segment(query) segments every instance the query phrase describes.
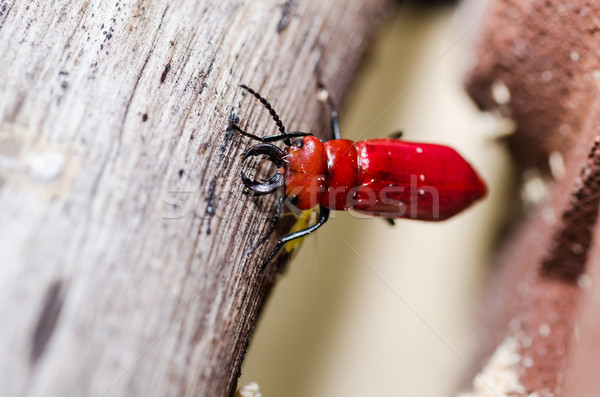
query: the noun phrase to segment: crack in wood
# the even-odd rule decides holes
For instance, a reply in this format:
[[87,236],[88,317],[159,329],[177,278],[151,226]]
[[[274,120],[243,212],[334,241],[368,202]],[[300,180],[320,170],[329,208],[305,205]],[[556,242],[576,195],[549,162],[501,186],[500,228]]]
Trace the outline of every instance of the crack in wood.
[[165,65],[163,72],[160,78],[160,83],[163,84],[166,80],[168,74],[171,69],[171,64],[170,62]]
[[162,27],[165,16],[169,8],[168,4],[165,8],[161,17],[161,20],[157,29],[157,33],[154,39],[151,47],[138,74],[135,82],[129,99],[126,105],[125,111],[123,117],[119,134],[119,142],[123,141],[122,140],[122,136],[126,119],[129,112],[130,107],[134,97],[137,91],[137,88],[145,69],[147,66],[150,58],[153,53],[154,44],[158,36],[158,32],[160,32]]
[[207,225],[206,234],[209,235],[211,234],[211,221],[216,212],[216,203],[217,201],[215,195],[215,191],[217,176],[214,176],[210,182],[208,191],[206,199],[206,205],[205,214],[207,217]]
[[279,34],[287,28],[291,20],[293,8],[294,8],[294,0],[287,0],[282,6],[282,13],[276,29],[277,33]]
[[62,280],[58,279],[53,282],[49,287],[46,292],[38,320],[34,329],[32,340],[32,347],[30,353],[30,362],[34,365],[43,354],[54,331],[60,314],[62,309],[64,297],[63,284]]

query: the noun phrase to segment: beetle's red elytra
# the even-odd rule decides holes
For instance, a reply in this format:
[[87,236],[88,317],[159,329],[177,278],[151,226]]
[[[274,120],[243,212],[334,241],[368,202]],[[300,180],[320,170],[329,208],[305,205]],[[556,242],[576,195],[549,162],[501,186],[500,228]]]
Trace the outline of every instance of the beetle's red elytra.
[[429,221],[445,220],[467,208],[474,202],[486,195],[486,186],[471,166],[453,148],[435,144],[409,142],[397,139],[376,139],[354,142],[343,139],[335,139],[322,143],[312,135],[297,139],[285,150],[284,165],[285,172],[284,183],[286,197],[298,197],[296,206],[303,211],[319,205],[334,210],[354,210],[376,216],[391,218],[408,218]]
[[[268,109],[281,134],[261,137],[246,132],[238,126],[234,118],[230,118],[229,128],[245,136],[263,142],[250,148],[244,155],[244,160],[252,156],[265,156],[278,167],[278,172],[266,181],[253,180],[242,173],[242,179],[247,188],[255,195],[263,195],[281,191],[279,202],[267,231],[248,252],[252,252],[270,236],[279,218],[286,198],[301,211],[319,206],[319,217],[317,223],[284,236],[280,239],[263,266],[267,264],[284,244],[313,232],[327,221],[330,210],[351,210],[388,219],[406,218],[427,221],[439,221],[447,219],[461,212],[486,195],[488,188],[470,164],[451,147],[436,144],[409,142],[396,138],[374,139],[355,142],[340,137],[338,115],[330,96],[325,97],[331,108],[332,139],[324,142],[306,132],[288,132],[269,102],[253,90],[244,85],[239,85],[260,101]],[[269,142],[283,141],[286,147],[283,151]],[[326,92],[322,83],[318,80],[319,89]]]

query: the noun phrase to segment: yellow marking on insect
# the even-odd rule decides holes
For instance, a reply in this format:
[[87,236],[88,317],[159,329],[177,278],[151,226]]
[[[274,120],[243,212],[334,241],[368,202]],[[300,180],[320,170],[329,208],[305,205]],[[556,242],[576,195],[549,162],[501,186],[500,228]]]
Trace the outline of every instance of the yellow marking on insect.
[[[293,233],[307,228],[311,219],[312,219],[315,209],[311,209],[302,211],[300,215],[296,215],[295,213],[292,213],[297,220],[291,229],[289,233]],[[285,250],[287,253],[291,253],[300,247],[305,237],[300,238],[296,239],[289,242],[285,245]]]

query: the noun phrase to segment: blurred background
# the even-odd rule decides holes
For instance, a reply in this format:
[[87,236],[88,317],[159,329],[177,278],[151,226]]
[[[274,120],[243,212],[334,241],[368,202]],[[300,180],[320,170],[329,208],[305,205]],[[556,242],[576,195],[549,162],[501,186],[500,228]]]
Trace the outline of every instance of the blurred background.
[[511,173],[508,157],[497,137],[510,129],[510,124],[478,111],[462,89],[463,76],[474,63],[469,47],[484,11],[464,13],[465,7],[456,8],[446,0],[434,7],[404,6],[388,17],[341,112],[342,137],[355,140],[383,137],[402,129],[406,140],[441,143],[454,147],[472,164],[488,184],[488,198],[453,219],[439,224],[399,220],[393,228],[381,219],[370,219],[353,213],[333,212],[331,221],[307,239],[279,281],[263,312],[244,362],[239,387],[251,382],[258,382],[263,397],[398,396],[436,397],[454,395],[474,373],[470,360],[477,301],[493,256],[493,250],[513,196],[508,189]]

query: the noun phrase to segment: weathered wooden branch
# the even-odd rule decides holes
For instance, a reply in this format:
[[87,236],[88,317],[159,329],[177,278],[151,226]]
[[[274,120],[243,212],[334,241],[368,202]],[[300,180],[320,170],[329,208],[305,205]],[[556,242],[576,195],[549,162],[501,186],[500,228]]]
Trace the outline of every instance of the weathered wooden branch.
[[327,133],[327,108],[317,101],[314,67],[321,56],[324,76],[335,99],[342,99],[381,13],[383,0],[314,2],[308,1],[142,1],[131,2],[98,0],[94,2],[0,2],[0,208],[0,382],[3,396],[157,395],[219,396],[232,394],[255,318],[272,284],[277,267],[260,272],[259,265],[277,236],[249,257],[244,252],[266,228],[275,198],[252,199],[242,194],[240,155],[251,143],[225,131],[229,114],[236,113],[243,127],[260,135],[277,132],[267,112],[251,96],[244,96],[236,84],[243,81],[269,98],[289,130],[311,131],[322,137]]

